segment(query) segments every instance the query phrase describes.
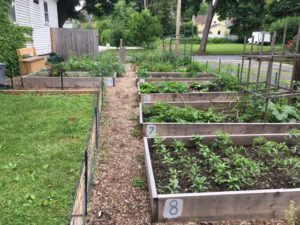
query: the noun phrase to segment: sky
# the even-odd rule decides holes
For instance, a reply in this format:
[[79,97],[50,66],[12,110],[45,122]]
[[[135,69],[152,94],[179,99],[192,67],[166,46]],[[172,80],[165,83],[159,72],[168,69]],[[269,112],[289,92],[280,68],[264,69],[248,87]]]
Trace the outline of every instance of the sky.
[[84,0],[80,0],[80,6],[77,6],[76,9],[78,11],[82,9],[84,2]]

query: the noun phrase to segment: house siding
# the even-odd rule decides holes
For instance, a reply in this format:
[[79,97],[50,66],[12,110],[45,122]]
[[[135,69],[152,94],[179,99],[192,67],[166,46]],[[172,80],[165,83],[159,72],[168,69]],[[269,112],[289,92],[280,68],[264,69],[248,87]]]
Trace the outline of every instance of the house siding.
[[17,24],[24,26],[29,26],[33,28],[32,38],[33,40],[33,45],[36,49],[37,55],[42,55],[51,53],[51,44],[50,27],[58,27],[57,0],[47,0],[48,4],[49,18],[49,23],[47,24],[45,23],[44,8],[44,0],[40,0],[38,5],[31,0],[23,1],[25,0],[16,0],[16,8]]
[[16,18],[17,24],[18,24],[22,26],[31,26],[30,14],[29,9],[29,3],[28,1],[20,0],[15,0]]

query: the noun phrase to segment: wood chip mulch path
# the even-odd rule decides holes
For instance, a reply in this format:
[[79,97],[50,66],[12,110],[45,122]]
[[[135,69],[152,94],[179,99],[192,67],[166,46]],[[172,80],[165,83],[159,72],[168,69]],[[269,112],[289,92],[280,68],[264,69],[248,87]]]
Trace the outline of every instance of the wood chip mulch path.
[[[137,89],[135,83],[135,74],[131,69],[130,65],[126,65],[127,72],[125,77],[118,79],[116,88],[108,88],[106,92],[106,105],[103,110],[101,132],[101,148],[96,171],[97,176],[96,183],[92,192],[89,214],[88,224],[93,225],[151,225],[151,216],[149,196],[147,188],[141,189],[132,186],[132,179],[137,178],[142,178],[146,183],[146,178],[143,154],[143,141],[141,137],[136,137],[136,132],[135,128],[138,122],[138,114]],[[286,223],[282,221],[223,221],[225,222],[209,223],[196,222],[182,223],[167,223],[171,225],[183,224],[188,225],[285,225]]]

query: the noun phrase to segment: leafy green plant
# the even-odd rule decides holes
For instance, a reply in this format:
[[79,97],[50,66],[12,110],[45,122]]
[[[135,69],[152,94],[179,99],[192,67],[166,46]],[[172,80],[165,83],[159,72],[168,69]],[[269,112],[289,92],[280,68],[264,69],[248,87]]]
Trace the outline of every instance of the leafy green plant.
[[9,18],[10,8],[11,1],[5,0],[0,0],[1,9],[0,10],[0,31],[1,35],[0,40],[0,62],[5,63],[7,68],[6,72],[6,76],[10,77],[15,76],[19,74],[19,67],[18,62],[17,49],[24,48],[27,40],[28,42],[32,38],[26,38],[26,36],[31,36],[32,32],[32,28],[20,26],[13,24]]
[[186,123],[191,122],[189,123],[206,122],[217,122],[222,121],[223,117],[222,115],[211,108],[209,110],[205,111],[195,109],[191,107],[179,108],[181,107],[171,106],[165,103],[155,103],[153,106],[149,107],[145,107],[143,113],[146,121],[153,122],[169,122]]
[[[225,190],[245,190],[259,188],[272,188],[273,186],[280,187],[297,187],[300,183],[300,165],[299,152],[294,152],[293,149],[294,144],[290,146],[283,142],[277,142],[269,141],[261,137],[255,139],[251,145],[247,146],[241,146],[235,145],[226,133],[219,132],[215,140],[210,142],[210,144],[204,144],[201,136],[194,136],[191,140],[195,143],[195,147],[191,147],[191,143],[186,144],[180,140],[174,139],[169,146],[164,145],[162,138],[156,137],[153,146],[155,151],[153,152],[154,168],[156,179],[159,184],[159,193],[171,192],[173,193],[184,192],[203,192],[211,190],[216,191]],[[280,179],[281,175],[285,177],[283,180]],[[157,151],[158,147],[161,150]],[[157,168],[155,166],[162,166]]]
[[178,171],[176,169],[170,168],[169,171],[169,184],[167,188],[169,189],[172,194],[178,193],[179,189],[180,189],[178,177]]
[[74,56],[69,58],[66,62],[62,63],[64,71],[85,71],[89,72],[91,76],[100,77],[107,77],[112,76],[116,72],[118,76],[122,76],[125,72],[125,70],[124,66],[120,63],[118,58],[112,54],[110,53],[102,53],[104,54],[100,54],[97,58],[87,57],[83,57],[79,58]]
[[132,179],[131,182],[132,186],[136,188],[145,189],[146,185],[146,183],[144,179],[139,177]]

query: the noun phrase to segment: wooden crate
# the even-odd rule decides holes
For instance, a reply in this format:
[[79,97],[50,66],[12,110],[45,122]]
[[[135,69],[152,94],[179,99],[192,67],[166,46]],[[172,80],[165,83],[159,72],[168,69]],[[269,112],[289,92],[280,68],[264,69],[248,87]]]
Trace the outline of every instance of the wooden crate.
[[[157,135],[164,136],[191,136],[196,134],[205,135],[211,135],[220,130],[224,131],[230,134],[256,134],[279,133],[286,133],[293,129],[300,129],[300,123],[151,123],[145,122],[143,115],[143,106],[147,103],[140,103],[140,123],[143,135],[149,137],[153,137]],[[201,102],[203,109],[212,103],[208,102],[210,103]],[[200,105],[197,107],[200,108]]]
[[[243,191],[210,192],[200,193],[166,194],[158,194],[151,159],[151,146],[154,140],[153,138],[144,138],[145,157],[148,185],[150,196],[152,215],[153,222],[184,221],[188,220],[209,221],[214,221],[240,219],[272,219],[283,218],[285,210],[287,210],[291,200],[295,201],[298,206],[300,203],[300,188],[288,189],[249,190]],[[254,138],[259,137],[264,137],[269,140],[274,141],[283,141],[285,134],[252,134],[248,135],[230,135],[234,144],[246,146],[251,144]],[[213,142],[216,136],[212,135],[208,136],[203,136],[204,143],[208,143]],[[176,137],[191,146],[191,137]],[[173,141],[174,137],[165,139],[165,144],[168,145]],[[300,216],[300,211],[298,210],[296,215]]]

